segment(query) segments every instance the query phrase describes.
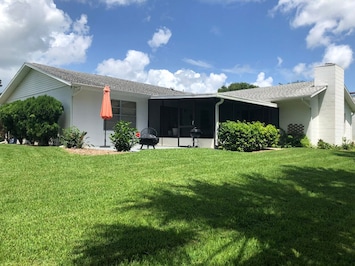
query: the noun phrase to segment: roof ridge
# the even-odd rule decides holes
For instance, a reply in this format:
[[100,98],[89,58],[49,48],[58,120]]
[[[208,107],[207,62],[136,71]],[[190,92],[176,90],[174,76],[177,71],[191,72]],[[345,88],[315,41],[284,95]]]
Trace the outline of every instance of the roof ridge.
[[109,76],[99,75],[99,74],[83,72],[56,67],[46,65],[37,63],[26,62],[25,65],[32,68],[59,79],[72,85],[84,85],[94,87],[103,87],[108,84],[113,90],[117,90],[147,95],[178,95],[187,94],[187,93],[173,89],[151,84],[135,81]]

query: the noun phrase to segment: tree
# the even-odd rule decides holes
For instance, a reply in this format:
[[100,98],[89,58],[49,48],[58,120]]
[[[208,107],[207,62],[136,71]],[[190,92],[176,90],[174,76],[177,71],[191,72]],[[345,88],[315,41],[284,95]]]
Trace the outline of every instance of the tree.
[[63,112],[63,107],[61,102],[50,96],[44,95],[36,98],[32,97],[23,101],[19,100],[14,102],[5,104],[0,107],[0,120],[6,131],[19,140],[22,145],[23,138],[31,142],[31,143],[38,142],[39,145],[48,145],[51,138],[56,138],[59,130],[58,120]]
[[27,135],[31,142],[37,141],[41,145],[48,145],[49,140],[52,138],[56,138],[59,130],[58,120],[61,115],[64,111],[61,102],[50,96],[44,95],[36,98],[29,98],[24,102],[28,101],[27,106],[28,117],[27,118]]
[[[26,116],[24,102],[20,100],[14,102],[5,104],[0,107],[0,120],[3,126],[5,131],[10,133],[14,137],[19,140],[21,144],[23,139],[27,137],[26,132]],[[10,136],[7,136],[7,141],[9,141]]]
[[258,86],[244,82],[239,82],[241,83],[231,83],[228,87],[224,86],[222,86],[219,90],[218,88],[218,92],[225,92],[239,90],[247,89],[258,88]]

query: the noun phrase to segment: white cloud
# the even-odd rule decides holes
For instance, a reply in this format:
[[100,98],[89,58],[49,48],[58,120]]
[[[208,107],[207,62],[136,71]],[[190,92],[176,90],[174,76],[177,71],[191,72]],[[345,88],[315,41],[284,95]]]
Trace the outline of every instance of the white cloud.
[[277,59],[278,63],[277,64],[278,67],[281,67],[283,62],[283,59],[282,58],[278,56]]
[[255,81],[253,84],[260,87],[267,87],[272,86],[273,80],[272,76],[265,79],[265,74],[264,72],[260,72],[257,77],[256,83]]
[[148,55],[142,52],[131,50],[126,54],[126,58],[122,60],[108,59],[99,64],[96,70],[97,74],[113,76],[119,78],[146,83],[188,92],[199,93],[212,93],[217,91],[225,82],[227,77],[224,73],[218,74],[212,73],[208,74],[202,73],[198,73],[188,69],[181,69],[173,73],[165,69],[154,69],[146,70],[150,62]]
[[248,65],[238,65],[240,64],[236,65],[232,68],[227,69],[223,69],[224,72],[236,74],[240,75],[243,74],[247,74],[254,73],[254,70]]
[[111,76],[119,78],[141,82],[145,82],[147,74],[145,71],[145,68],[150,62],[148,55],[142,52],[133,50],[129,50],[126,55],[126,58],[122,60],[116,60],[112,58],[105,60],[98,65],[96,71],[98,74]]
[[70,17],[61,10],[56,8],[53,0],[26,0],[20,1],[2,0],[0,3],[0,37],[0,51],[0,73],[5,87],[21,64],[26,61],[33,61],[56,65],[76,63],[85,61],[87,50],[90,46],[92,41],[92,36],[89,35],[89,29],[87,25],[87,17],[83,14],[77,21],[73,22]]
[[183,59],[183,61],[189,64],[200,67],[205,68],[212,68],[212,65],[206,62],[199,60],[195,60],[187,58]]
[[263,2],[266,0],[201,0],[199,1],[204,3],[219,4],[229,4],[241,2],[239,3],[259,2]]
[[345,69],[349,67],[353,61],[353,49],[348,45],[340,45],[339,42],[346,40],[346,37],[352,34],[355,28],[355,21],[354,16],[355,4],[355,0],[319,0],[315,1],[305,0],[279,0],[278,4],[275,6],[271,12],[273,14],[278,11],[285,13],[289,13],[294,12],[294,16],[291,21],[291,25],[296,28],[301,27],[309,27],[310,29],[306,38],[307,48],[324,47],[325,51],[322,60],[308,65],[301,63],[294,67],[293,72],[307,78],[312,77],[314,66],[326,63],[335,63],[341,66]]
[[328,46],[325,52],[323,59],[323,63],[335,63],[337,64],[345,69],[349,67],[353,60],[353,52],[351,48],[347,45],[331,45],[329,46]]
[[309,69],[305,63],[301,63],[297,64],[293,69],[293,72],[297,75],[304,75],[305,72],[309,70],[307,69]]
[[145,0],[100,0],[105,3],[106,3],[107,6],[115,6],[113,5],[127,6],[133,4],[141,4],[147,1]]
[[295,15],[291,22],[292,26],[296,28],[307,26],[311,28],[306,39],[308,47],[310,48],[322,45],[326,46],[337,41],[339,36],[351,33],[355,27],[355,21],[353,17],[353,10],[355,10],[355,1],[351,0],[342,0],[341,3],[337,0],[320,0],[316,1],[302,0],[280,0],[271,12],[275,13],[277,11],[284,13],[295,11]]
[[293,75],[292,78],[296,79],[299,78],[312,79],[314,75],[314,68],[317,66],[323,65],[326,63],[334,63],[344,68],[345,69],[349,67],[353,60],[353,52],[351,48],[347,45],[331,45],[326,48],[322,61],[318,62],[314,62],[310,64],[300,63],[293,67],[292,71]]
[[164,27],[159,29],[155,32],[151,40],[148,41],[149,46],[154,49],[158,48],[163,45],[166,45],[169,41],[172,35],[172,34],[169,28]]

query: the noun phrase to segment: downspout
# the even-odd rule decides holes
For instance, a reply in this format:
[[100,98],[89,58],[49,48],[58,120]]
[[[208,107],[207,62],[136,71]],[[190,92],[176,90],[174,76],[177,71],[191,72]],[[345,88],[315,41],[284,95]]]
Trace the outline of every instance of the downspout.
[[215,108],[215,126],[214,139],[214,143],[215,149],[218,145],[218,136],[219,120],[219,108],[222,103],[223,105],[224,100],[222,97],[219,102],[216,103]]

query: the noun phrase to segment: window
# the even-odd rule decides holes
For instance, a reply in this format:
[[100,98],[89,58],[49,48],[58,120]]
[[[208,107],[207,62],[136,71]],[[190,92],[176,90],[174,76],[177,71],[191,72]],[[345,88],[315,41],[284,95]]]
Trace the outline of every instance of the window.
[[106,120],[104,124],[104,129],[109,130],[113,130],[115,125],[121,120],[125,121],[130,122],[132,127],[136,127],[136,102],[125,101],[121,100],[111,100],[113,118],[109,120]]

